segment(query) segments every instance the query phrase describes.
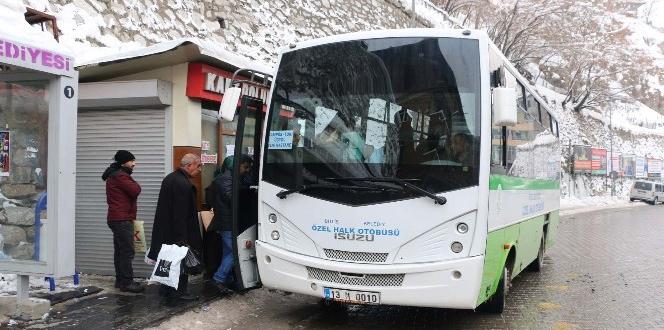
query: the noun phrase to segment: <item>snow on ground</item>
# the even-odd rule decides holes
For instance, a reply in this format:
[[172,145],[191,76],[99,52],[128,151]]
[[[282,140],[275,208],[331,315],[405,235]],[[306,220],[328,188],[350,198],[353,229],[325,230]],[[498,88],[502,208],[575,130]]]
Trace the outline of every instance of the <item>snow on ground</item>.
[[574,197],[561,199],[560,208],[560,216],[566,216],[574,214],[590,212],[599,210],[632,207],[651,206],[643,202],[630,202],[628,198],[615,196],[588,196],[590,197],[580,198]]
[[[10,293],[15,294],[17,289],[17,274],[0,274],[0,295],[6,295]],[[42,277],[30,276],[29,280],[30,286],[30,291],[44,291],[49,289],[49,282]],[[56,288],[55,292],[64,291],[76,287],[73,282],[73,277],[62,278],[56,279]]]
[[621,206],[629,204],[630,202],[628,198],[617,196],[589,196],[582,198],[572,196],[568,198],[562,198],[560,204],[561,210],[576,208],[603,206],[621,205]]
[[[453,17],[450,17],[446,12],[442,10],[430,1],[426,0],[415,0],[415,12],[419,17],[429,21],[434,27],[439,28],[461,27],[461,21]],[[401,5],[409,11],[412,10],[412,0],[401,0]]]

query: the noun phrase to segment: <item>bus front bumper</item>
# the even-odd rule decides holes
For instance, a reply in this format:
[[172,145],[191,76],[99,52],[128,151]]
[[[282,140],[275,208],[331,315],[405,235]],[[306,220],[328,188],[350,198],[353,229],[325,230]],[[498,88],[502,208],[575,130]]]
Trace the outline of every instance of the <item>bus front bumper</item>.
[[331,288],[380,293],[380,303],[390,305],[467,309],[474,309],[477,305],[482,276],[484,256],[470,257],[447,261],[410,264],[367,264],[333,261],[293,253],[256,240],[256,250],[259,272],[263,286],[297,293],[324,298],[324,288]]

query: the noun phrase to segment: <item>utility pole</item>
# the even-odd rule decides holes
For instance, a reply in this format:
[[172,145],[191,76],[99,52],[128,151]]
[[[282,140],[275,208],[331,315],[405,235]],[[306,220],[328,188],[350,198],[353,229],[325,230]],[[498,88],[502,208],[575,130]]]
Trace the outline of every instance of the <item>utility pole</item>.
[[611,163],[611,173],[610,173],[612,181],[611,190],[611,196],[615,196],[615,170],[613,162],[614,153],[613,148],[613,139],[612,118],[612,107],[611,105],[609,109],[610,113],[610,120],[609,129],[610,137],[610,141],[611,159],[609,160]]
[[415,7],[415,1],[417,0],[412,0],[411,13],[411,28],[415,28],[416,26],[416,21],[415,16],[416,18]]

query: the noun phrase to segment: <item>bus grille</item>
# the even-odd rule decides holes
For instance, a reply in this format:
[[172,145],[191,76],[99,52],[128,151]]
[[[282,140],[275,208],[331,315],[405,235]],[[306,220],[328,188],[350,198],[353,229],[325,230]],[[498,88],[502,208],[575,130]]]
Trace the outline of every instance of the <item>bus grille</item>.
[[312,267],[307,267],[308,274],[309,278],[327,282],[359,286],[381,286],[388,287],[401,286],[404,278],[405,274],[364,274],[346,273],[321,269]]
[[387,259],[388,253],[380,253],[358,252],[353,252],[337,250],[329,249],[324,249],[325,254],[327,258],[347,261],[364,262],[384,263]]

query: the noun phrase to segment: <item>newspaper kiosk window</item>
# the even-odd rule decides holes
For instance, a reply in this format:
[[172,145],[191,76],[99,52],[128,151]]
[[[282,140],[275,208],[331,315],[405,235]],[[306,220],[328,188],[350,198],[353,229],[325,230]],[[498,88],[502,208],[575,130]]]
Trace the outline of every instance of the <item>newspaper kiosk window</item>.
[[39,246],[44,250],[45,244],[46,209],[36,208],[40,198],[46,191],[48,131],[48,81],[31,80],[25,81],[5,80],[0,72],[0,235],[0,260],[45,260],[45,252],[39,250]]

